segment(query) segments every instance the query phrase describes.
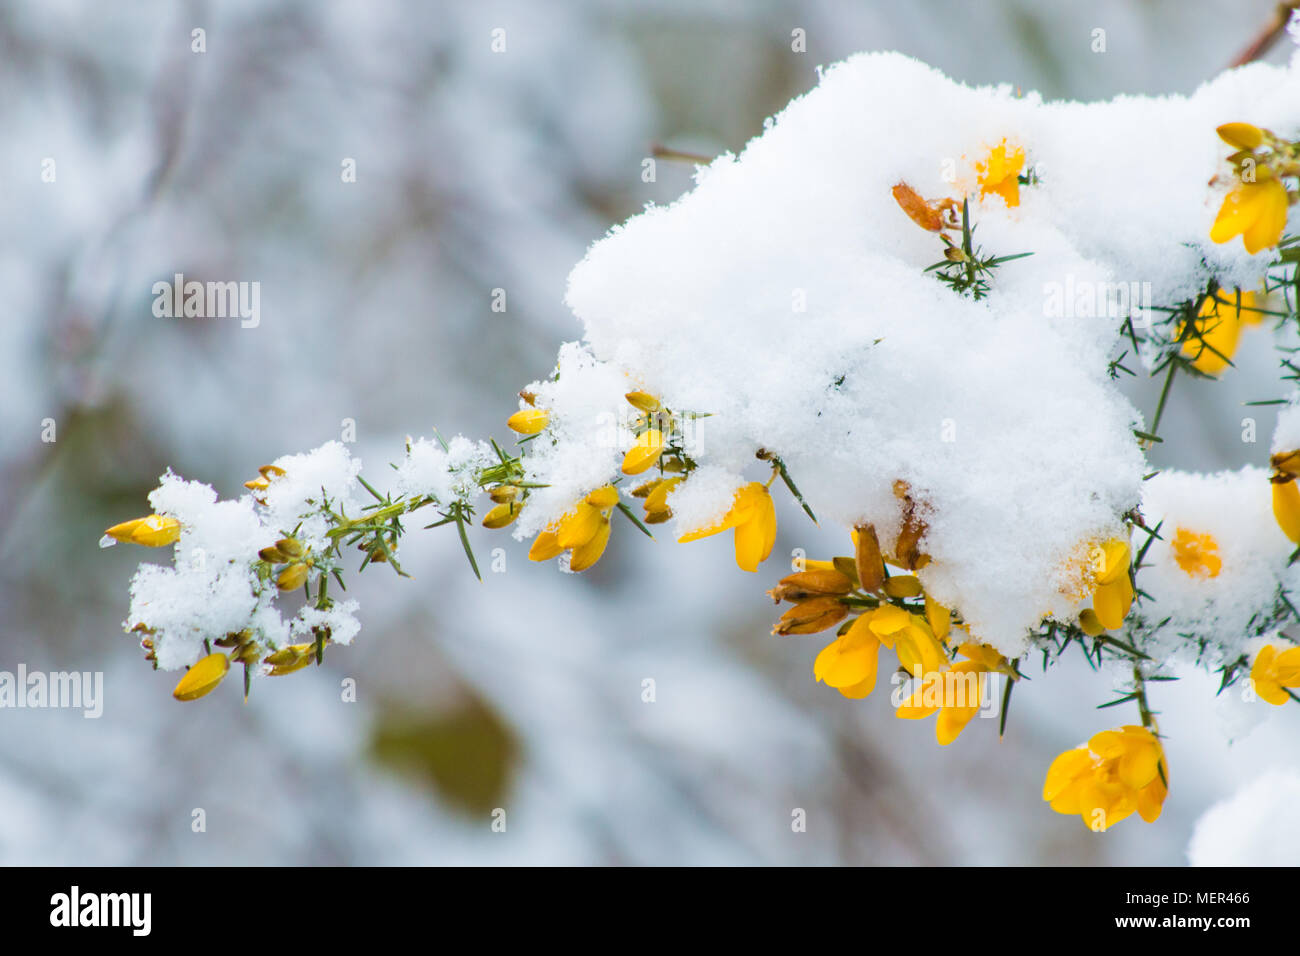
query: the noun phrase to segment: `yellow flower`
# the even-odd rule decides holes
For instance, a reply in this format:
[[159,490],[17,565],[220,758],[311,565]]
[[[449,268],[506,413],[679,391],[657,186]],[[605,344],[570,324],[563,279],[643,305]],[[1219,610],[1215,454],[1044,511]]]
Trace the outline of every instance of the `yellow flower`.
[[[1216,243],[1225,243],[1241,234],[1247,253],[1254,254],[1263,249],[1277,245],[1286,225],[1289,201],[1285,186],[1277,179],[1270,175],[1260,181],[1239,183],[1227,193],[1210,231],[1210,238]],[[1268,171],[1266,167],[1258,167],[1261,177]]]
[[943,746],[953,742],[980,709],[985,673],[1006,672],[1009,667],[997,651],[985,645],[963,642],[958,651],[968,659],[954,664],[947,670],[932,672],[926,675],[917,691],[897,708],[896,716],[901,719],[923,719],[938,711],[939,715],[935,728],[937,742]]
[[1292,697],[1285,688],[1300,687],[1300,647],[1292,647],[1279,653],[1271,643],[1261,648],[1252,667],[1251,680],[1256,694],[1266,702],[1276,705],[1285,704]]
[[1016,147],[1009,151],[1005,139],[1000,144],[992,149],[986,161],[976,164],[981,199],[989,193],[1000,195],[1008,207],[1017,207],[1019,203],[1019,178],[1025,163],[1025,152],[1023,147]]
[[1294,543],[1300,544],[1300,488],[1295,479],[1277,475],[1272,480],[1272,506],[1275,520],[1285,535]]
[[1171,543],[1172,552],[1178,566],[1189,576],[1195,578],[1216,578],[1222,569],[1222,561],[1218,555],[1219,548],[1216,539],[1208,533],[1199,534],[1180,527],[1176,531]]
[[1092,549],[1093,594],[1093,613],[1103,629],[1110,630],[1120,627],[1132,605],[1134,593],[1129,573],[1130,549],[1126,541],[1116,538]]
[[664,449],[664,439],[660,430],[651,428],[641,434],[626,454],[622,464],[622,470],[624,474],[633,475],[639,474],[645,471],[658,461]]
[[868,611],[856,619],[843,634],[820,652],[814,663],[815,679],[837,689],[843,696],[854,699],[866,698],[874,688],[877,674],[879,648],[882,644],[880,636],[872,626],[873,613]]
[[838,689],[842,695],[855,699],[866,697],[874,687],[877,670],[878,654],[881,646],[894,650],[902,666],[917,678],[941,670],[946,659],[941,643],[937,640],[925,620],[894,605],[883,605],[878,608],[866,611],[852,622],[848,629],[820,652],[814,664],[815,679]]
[[124,522],[107,529],[106,535],[124,543],[133,543],[150,547],[159,547],[175,543],[180,537],[181,525],[177,519],[156,514]]
[[269,676],[283,676],[301,669],[309,665],[315,658],[315,642],[307,642],[286,646],[266,656],[263,662],[270,668],[267,672]]
[[173,695],[177,700],[186,701],[195,700],[211,692],[229,672],[230,662],[226,654],[214,653],[203,658],[187,670],[173,691]]
[[[1216,375],[1227,366],[1237,350],[1242,328],[1246,325],[1259,324],[1264,314],[1257,309],[1255,292],[1241,292],[1239,304],[1237,294],[1221,290],[1212,296],[1206,296],[1198,311],[1198,317],[1194,323],[1194,332],[1181,342],[1181,354],[1190,359],[1197,370],[1208,375]],[[1185,335],[1181,324],[1176,334],[1181,338]]]
[[751,482],[736,491],[732,506],[716,524],[687,533],[678,539],[681,544],[714,535],[734,528],[734,547],[736,564],[743,570],[755,572],[759,564],[769,556],[775,541],[776,531],[775,509],[768,488],[760,482]]
[[667,498],[684,479],[681,475],[652,481],[644,496],[645,523],[650,524],[662,523],[672,517],[672,513],[667,503]]
[[558,556],[566,550],[570,552],[569,568],[577,573],[591,567],[602,555],[607,545],[611,531],[610,514],[619,501],[618,491],[611,485],[606,485],[590,493],[569,512],[538,535],[534,541],[528,556],[532,561],[544,561]]
[[507,419],[507,427],[522,435],[534,435],[539,433],[547,426],[549,419],[549,411],[533,407],[529,407],[516,412]]
[[1163,750],[1156,735],[1142,726],[1126,725],[1118,729],[1094,734],[1086,746],[1064,752],[1053,761],[1045,778],[1043,797],[1057,813],[1079,814],[1089,828],[1100,831],[1114,825],[1136,811],[1147,823],[1159,818],[1167,791]]

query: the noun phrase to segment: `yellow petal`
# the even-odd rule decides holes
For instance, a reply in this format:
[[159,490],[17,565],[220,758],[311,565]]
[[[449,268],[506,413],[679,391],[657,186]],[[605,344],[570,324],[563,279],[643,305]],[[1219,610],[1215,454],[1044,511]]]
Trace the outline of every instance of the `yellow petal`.
[[[814,662],[814,675],[816,679],[833,687],[842,688],[867,684],[873,686],[876,679],[880,641],[863,623],[862,618],[857,618],[845,633],[823,649]],[[869,685],[861,697],[870,692]]]
[[1101,546],[1101,566],[1096,569],[1097,573],[1096,579],[1098,584],[1109,584],[1116,580],[1122,575],[1127,575],[1131,558],[1129,543],[1119,538],[1111,538]]
[[1159,746],[1140,746],[1124,754],[1119,760],[1118,769],[1120,779],[1128,786],[1138,791],[1148,785],[1158,774],[1158,766],[1160,755]]
[[1280,483],[1272,483],[1272,504],[1275,520],[1285,535],[1294,543],[1300,544],[1300,486],[1295,479]]
[[647,513],[668,511],[667,498],[684,479],[680,475],[659,481],[654,488],[644,499],[644,508]]
[[618,504],[619,498],[619,493],[613,485],[605,485],[589,493],[585,499],[586,504],[603,512],[607,512]]
[[1112,630],[1121,627],[1131,604],[1131,586],[1126,587],[1126,577],[1112,583],[1099,586],[1094,593],[1093,608],[1098,620],[1105,629]]
[[649,429],[640,435],[625,456],[622,465],[622,471],[628,475],[636,475],[645,471],[657,462],[663,451],[664,445],[663,434],[657,429]]
[[564,549],[578,548],[592,540],[599,530],[603,517],[601,510],[584,500],[578,503],[574,510],[560,519],[557,535],[558,544]]
[[1142,819],[1149,823],[1155,822],[1161,814],[1164,800],[1167,794],[1167,787],[1157,774],[1156,778],[1147,786],[1137,793],[1137,808]]
[[951,615],[948,609],[926,594],[925,603],[926,618],[936,638],[942,641],[949,635],[951,624]]
[[748,485],[737,490],[732,503],[727,512],[713,524],[685,533],[678,539],[679,543],[686,543],[708,537],[736,527],[743,519],[747,519],[752,496]]
[[570,558],[570,571],[581,572],[596,563],[603,553],[609,540],[611,528],[609,518],[601,516],[598,530],[587,542],[572,550]]
[[935,728],[937,742],[942,746],[946,746],[954,741],[979,711],[979,706],[972,707],[946,707],[941,710]]
[[1300,680],[1300,647],[1292,647],[1276,655],[1272,663],[1273,678],[1282,686],[1295,686]]
[[1209,235],[1212,241],[1219,243],[1227,242],[1244,232],[1257,218],[1258,212],[1251,201],[1251,185],[1239,184],[1227,193],[1212,225]]
[[1262,191],[1256,220],[1243,232],[1243,240],[1246,251],[1252,255],[1260,251],[1277,245],[1286,226],[1288,210],[1288,200],[1285,188],[1277,179],[1271,179],[1256,185]]
[[173,695],[177,700],[188,701],[197,699],[212,691],[221,681],[229,670],[230,662],[225,653],[214,653],[203,658],[190,668],[174,688]]
[[[1093,764],[1093,757],[1086,748],[1076,748],[1059,754],[1050,766],[1045,779],[1043,791],[1043,799],[1049,801],[1053,800],[1082,774],[1088,772]],[[1077,812],[1072,809],[1064,812]]]
[[545,561],[557,557],[565,550],[559,543],[556,533],[550,530],[545,530],[537,535],[530,549],[528,556],[531,561]]
[[738,567],[745,571],[756,572],[759,564],[767,559],[774,545],[776,533],[776,519],[774,505],[770,495],[765,487],[759,485],[762,490],[762,498],[754,507],[749,520],[736,526],[734,542],[735,559]]

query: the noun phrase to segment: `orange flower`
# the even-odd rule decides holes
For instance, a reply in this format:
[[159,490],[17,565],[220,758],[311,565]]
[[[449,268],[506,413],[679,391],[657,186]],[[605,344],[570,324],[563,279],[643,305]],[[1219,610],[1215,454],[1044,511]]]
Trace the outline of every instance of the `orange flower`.
[[1222,561],[1218,555],[1218,545],[1216,539],[1208,533],[1199,534],[1180,527],[1176,531],[1171,543],[1172,552],[1176,562],[1185,573],[1194,578],[1216,578],[1222,569]]
[[988,157],[984,162],[976,164],[981,199],[991,193],[999,195],[1010,209],[1019,206],[1019,178],[1025,164],[1025,151],[1023,147],[1015,147],[1009,150],[1005,138],[1001,144],[991,150]]

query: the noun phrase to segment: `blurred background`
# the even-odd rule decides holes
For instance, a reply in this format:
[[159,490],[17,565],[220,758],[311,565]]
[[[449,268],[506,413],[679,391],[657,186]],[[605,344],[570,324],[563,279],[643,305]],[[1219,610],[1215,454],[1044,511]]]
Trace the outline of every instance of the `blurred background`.
[[[1017,689],[1005,740],[992,720],[976,720],[952,747],[937,747],[931,722],[895,721],[884,693],[853,703],[811,679],[820,638],[773,638],[768,589],[796,547],[816,556],[845,550],[841,532],[813,529],[784,501],[775,557],[754,577],[733,569],[727,535],[687,547],[649,542],[620,522],[606,558],[582,577],[532,563],[505,533],[474,535],[481,562],[503,547],[505,571],[476,582],[448,529],[408,534],[403,553],[408,582],[377,566],[348,582],[362,606],[363,633],[318,669],[258,684],[245,705],[233,680],[197,704],[171,700],[177,674],[153,673],[121,626],[135,562],[163,558],[128,547],[96,548],[105,526],[146,512],[145,496],[166,466],[235,497],[259,464],[339,438],[349,418],[370,480],[380,482],[407,434],[505,435],[518,388],[550,372],[558,343],[582,336],[562,302],[567,272],[611,225],[690,188],[692,165],[660,160],[654,183],[642,180],[654,143],[705,155],[740,149],[787,100],[815,86],[816,68],[859,50],[899,48],[968,83],[1004,82],[1063,98],[1188,91],[1229,64],[1269,18],[1273,0],[1010,0],[883,2],[345,2],[99,3],[33,0],[0,4],[0,168],[5,184],[0,232],[0,669],[104,671],[104,716],[92,721],[75,710],[0,710],[0,864],[1056,864],[1182,863],[1193,822],[1209,805],[1269,768],[1299,766],[1300,708],[1224,715],[1204,674],[1154,687],[1172,769],[1172,792],[1158,825],[1133,820],[1100,837],[1040,801],[1043,774],[1054,755],[1124,717],[1094,710],[1110,689],[1078,656]],[[1156,464],[1205,469],[1263,462],[1274,413],[1258,411],[1261,446],[1240,443],[1241,400],[1277,397],[1277,357],[1266,334],[1247,332],[1236,368],[1217,386],[1178,382]],[[151,285],[180,271],[188,278],[261,282],[261,321],[155,318]],[[1230,747],[1223,729],[1270,719]],[[1155,389],[1138,382],[1133,400],[1149,413]],[[357,702],[342,701],[343,679],[356,679]],[[507,290],[507,312],[491,311],[496,288]],[[506,810],[506,832],[492,832],[493,809]],[[806,31],[806,53],[791,50],[793,29]],[[791,830],[794,810],[806,811],[806,833]],[[1106,30],[1106,52],[1093,52],[1094,29]]]

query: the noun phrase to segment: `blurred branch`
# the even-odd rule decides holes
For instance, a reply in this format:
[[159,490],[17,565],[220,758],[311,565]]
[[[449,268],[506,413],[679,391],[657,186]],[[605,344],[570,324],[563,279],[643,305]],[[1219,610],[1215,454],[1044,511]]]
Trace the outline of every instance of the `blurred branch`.
[[1245,49],[1229,64],[1229,68],[1235,68],[1255,61],[1263,57],[1283,35],[1292,13],[1300,7],[1300,0],[1283,0],[1275,9],[1271,19]]

